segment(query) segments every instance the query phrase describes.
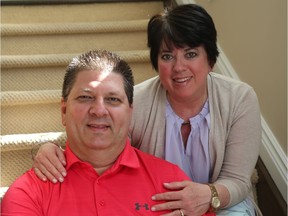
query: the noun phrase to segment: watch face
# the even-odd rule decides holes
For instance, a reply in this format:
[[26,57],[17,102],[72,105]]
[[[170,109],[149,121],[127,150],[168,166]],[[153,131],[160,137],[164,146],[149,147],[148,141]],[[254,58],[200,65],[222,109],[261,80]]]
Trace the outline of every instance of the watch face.
[[220,207],[220,201],[218,197],[213,197],[212,200],[211,205],[212,203],[212,207],[216,209]]

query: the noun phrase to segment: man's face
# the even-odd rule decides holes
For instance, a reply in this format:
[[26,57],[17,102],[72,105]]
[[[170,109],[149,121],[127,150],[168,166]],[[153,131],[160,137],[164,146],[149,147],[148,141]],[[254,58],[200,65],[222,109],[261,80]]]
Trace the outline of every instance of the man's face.
[[62,122],[65,127],[70,148],[81,159],[85,160],[85,155],[90,152],[95,150],[99,151],[103,150],[114,151],[118,152],[124,148],[130,123],[132,112],[132,107],[129,106],[128,99],[125,93],[122,75],[107,71],[100,71],[90,70],[79,72],[66,102],[62,100],[61,104],[62,116]]

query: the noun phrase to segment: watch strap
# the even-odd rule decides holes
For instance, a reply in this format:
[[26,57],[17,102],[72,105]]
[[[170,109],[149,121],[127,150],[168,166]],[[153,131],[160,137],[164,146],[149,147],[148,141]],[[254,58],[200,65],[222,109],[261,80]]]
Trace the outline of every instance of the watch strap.
[[220,200],[218,194],[218,193],[215,186],[212,184],[208,184],[209,187],[211,191],[211,196],[210,205],[209,212],[216,212],[220,206]]

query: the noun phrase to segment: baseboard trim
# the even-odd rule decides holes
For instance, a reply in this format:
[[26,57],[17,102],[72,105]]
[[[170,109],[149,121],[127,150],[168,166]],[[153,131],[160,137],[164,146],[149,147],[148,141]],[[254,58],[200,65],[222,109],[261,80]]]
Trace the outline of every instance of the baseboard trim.
[[[287,180],[287,166],[288,162],[287,157],[273,133],[270,129],[263,116],[261,114],[262,128],[262,146],[260,150],[260,157],[266,167],[272,178],[279,190],[284,200],[287,202],[287,185],[288,187]],[[220,54],[217,60],[217,66],[220,73],[235,79],[240,80],[236,72],[230,63],[228,59],[219,45],[218,44]]]
[[282,196],[285,200],[287,203],[287,166],[288,162],[287,157],[281,147],[274,135],[267,124],[263,117],[262,118],[262,139],[263,145],[261,149],[260,150],[260,156],[263,162],[282,195]]

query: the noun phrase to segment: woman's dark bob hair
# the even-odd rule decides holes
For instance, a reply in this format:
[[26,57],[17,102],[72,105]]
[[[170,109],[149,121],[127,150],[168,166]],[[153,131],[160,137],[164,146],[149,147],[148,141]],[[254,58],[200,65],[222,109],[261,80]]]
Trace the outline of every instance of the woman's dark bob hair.
[[148,46],[150,49],[150,58],[153,68],[158,72],[158,55],[163,41],[170,50],[174,46],[180,48],[187,46],[193,48],[200,46],[203,46],[207,54],[209,64],[212,68],[215,64],[219,53],[217,46],[217,32],[213,21],[211,17],[204,8],[198,5],[194,4],[188,4],[184,5],[180,5],[175,8],[170,10],[166,9],[164,13],[153,16],[150,20],[148,24]]

